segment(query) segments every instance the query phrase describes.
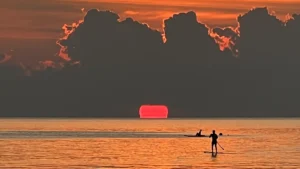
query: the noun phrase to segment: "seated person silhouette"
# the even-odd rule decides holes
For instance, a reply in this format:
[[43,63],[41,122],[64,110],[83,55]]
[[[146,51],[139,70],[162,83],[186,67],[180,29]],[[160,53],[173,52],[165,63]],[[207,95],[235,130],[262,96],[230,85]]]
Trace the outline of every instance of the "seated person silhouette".
[[196,136],[201,136],[202,129],[200,129],[200,131],[196,133]]

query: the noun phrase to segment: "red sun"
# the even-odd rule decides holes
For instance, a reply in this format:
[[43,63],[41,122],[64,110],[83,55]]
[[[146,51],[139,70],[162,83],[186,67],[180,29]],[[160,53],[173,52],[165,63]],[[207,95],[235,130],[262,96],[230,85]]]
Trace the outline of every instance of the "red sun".
[[142,105],[139,110],[140,119],[141,118],[168,118],[168,110],[167,106],[163,105]]

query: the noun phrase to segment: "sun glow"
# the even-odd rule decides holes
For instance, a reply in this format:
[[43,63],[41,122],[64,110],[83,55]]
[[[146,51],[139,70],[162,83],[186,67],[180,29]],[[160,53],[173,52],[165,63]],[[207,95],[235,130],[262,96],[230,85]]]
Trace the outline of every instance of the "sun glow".
[[139,110],[140,119],[141,118],[168,118],[168,110],[167,106],[163,105],[142,105]]

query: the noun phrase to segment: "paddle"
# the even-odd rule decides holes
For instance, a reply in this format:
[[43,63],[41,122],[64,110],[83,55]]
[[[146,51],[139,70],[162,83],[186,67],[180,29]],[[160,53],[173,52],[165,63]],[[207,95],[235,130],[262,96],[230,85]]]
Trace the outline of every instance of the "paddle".
[[219,143],[218,141],[218,145],[224,150],[224,149]]

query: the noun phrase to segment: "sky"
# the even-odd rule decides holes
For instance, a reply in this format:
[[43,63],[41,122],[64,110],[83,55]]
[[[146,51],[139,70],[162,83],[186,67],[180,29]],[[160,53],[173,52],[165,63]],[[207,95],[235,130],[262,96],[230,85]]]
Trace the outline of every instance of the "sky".
[[83,18],[87,10],[93,8],[97,8],[101,10],[111,10],[119,14],[121,18],[131,17],[140,22],[146,23],[154,29],[162,30],[163,26],[163,20],[166,19],[176,13],[185,12],[192,10],[197,13],[198,21],[206,24],[210,27],[216,27],[237,26],[236,18],[241,14],[245,13],[254,7],[262,7],[267,6],[277,16],[283,20],[288,13],[300,13],[300,0],[205,0],[161,0],[157,1],[145,0],[10,0],[8,1],[0,1],[1,14],[0,17],[0,53],[6,53],[12,57],[11,63],[16,63],[21,62],[26,64],[30,64],[47,59],[54,60],[60,58],[56,55],[60,48],[55,43],[56,40],[63,36],[62,26],[65,24],[71,24]]

